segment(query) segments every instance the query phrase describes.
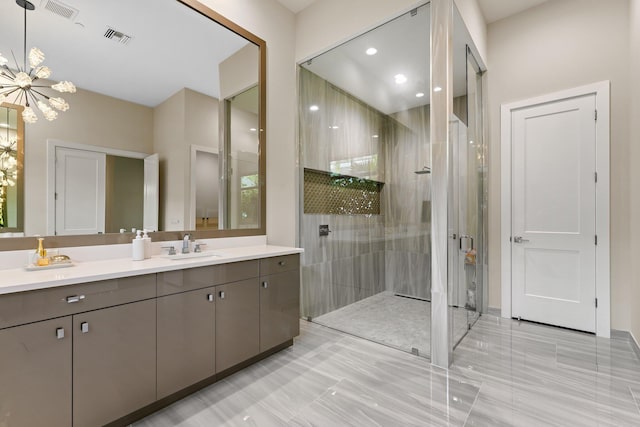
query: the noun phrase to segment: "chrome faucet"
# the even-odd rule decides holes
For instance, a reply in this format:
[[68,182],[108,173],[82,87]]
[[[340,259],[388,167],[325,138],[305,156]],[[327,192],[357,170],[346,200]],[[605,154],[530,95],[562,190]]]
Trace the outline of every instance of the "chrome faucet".
[[190,233],[189,235],[188,233],[184,235],[183,240],[182,253],[185,254],[189,253],[190,247],[189,248],[190,242]]

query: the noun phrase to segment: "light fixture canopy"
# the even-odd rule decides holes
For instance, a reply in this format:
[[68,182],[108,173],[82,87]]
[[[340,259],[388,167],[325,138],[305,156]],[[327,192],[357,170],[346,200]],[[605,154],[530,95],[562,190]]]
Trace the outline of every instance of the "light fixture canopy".
[[52,121],[56,119],[59,111],[65,111],[69,110],[69,105],[63,98],[57,97],[53,98],[42,91],[46,88],[62,93],[76,93],[76,87],[72,82],[64,81],[54,84],[36,84],[41,79],[48,79],[52,73],[48,66],[41,65],[45,59],[44,53],[36,47],[31,48],[27,56],[26,41],[27,11],[36,9],[32,2],[25,0],[16,0],[17,5],[24,9],[23,63],[22,68],[15,59],[15,68],[11,69],[8,65],[8,60],[0,52],[0,105],[10,100],[14,104],[25,105],[22,116],[25,123],[35,123],[38,119],[34,109],[39,110],[47,121]]

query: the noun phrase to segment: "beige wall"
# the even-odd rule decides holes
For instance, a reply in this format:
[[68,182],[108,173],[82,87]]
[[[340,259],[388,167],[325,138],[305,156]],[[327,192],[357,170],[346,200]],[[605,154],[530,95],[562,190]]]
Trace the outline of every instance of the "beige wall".
[[628,329],[630,324],[631,306],[630,299],[631,263],[629,237],[631,223],[629,214],[630,178],[629,158],[630,152],[629,124],[629,35],[628,0],[554,0],[520,14],[496,22],[488,26],[488,116],[490,153],[489,198],[489,306],[499,308],[501,294],[500,267],[500,104],[604,80],[611,80],[611,265],[612,329]]
[[153,118],[154,148],[160,159],[160,208],[159,229],[166,231],[186,230],[185,221],[185,211],[188,207],[188,202],[185,191],[186,185],[186,173],[185,169],[188,149],[183,143],[185,139],[185,106],[186,90],[182,89],[159,105],[154,109]]
[[84,90],[79,89],[76,93],[65,97],[71,106],[67,112],[60,113],[57,120],[49,122],[40,117],[38,123],[25,126],[25,235],[46,234],[46,139],[54,139],[66,142],[77,143],[152,154],[153,150],[153,135],[152,131],[153,113],[151,108]]
[[220,94],[219,98],[223,100],[227,98],[238,94],[254,86],[258,83],[259,77],[258,73],[259,67],[259,48],[255,45],[250,43],[220,63],[219,67],[220,79]]
[[295,15],[275,0],[200,0],[205,4],[267,42],[267,210],[267,239],[270,244],[294,245],[296,237],[296,218],[297,206],[296,187],[295,104],[296,79],[294,54],[295,40]]
[[[640,242],[640,169],[638,165],[640,161],[640,45],[640,0],[630,0],[630,18],[631,40],[629,53],[631,61],[630,96],[631,103],[630,118],[630,134],[631,148],[630,156],[631,174],[630,178],[631,226],[631,237],[630,242]],[[640,263],[636,258],[638,253],[637,246],[631,243],[628,249],[632,252],[630,261],[633,267],[630,283],[631,291],[628,299],[631,303],[631,322],[630,329],[636,340],[640,339],[640,311],[636,306],[640,299]]]

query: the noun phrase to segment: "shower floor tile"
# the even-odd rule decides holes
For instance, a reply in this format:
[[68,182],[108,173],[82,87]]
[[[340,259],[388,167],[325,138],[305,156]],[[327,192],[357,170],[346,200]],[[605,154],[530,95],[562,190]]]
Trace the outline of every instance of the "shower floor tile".
[[[430,328],[431,304],[427,301],[397,296],[391,292],[383,292],[351,304],[329,313],[313,318],[313,322],[363,338],[398,349],[410,352],[417,348],[420,356],[429,357],[430,351]],[[454,336],[455,342],[459,341],[467,331],[467,311],[462,308],[453,308]]]

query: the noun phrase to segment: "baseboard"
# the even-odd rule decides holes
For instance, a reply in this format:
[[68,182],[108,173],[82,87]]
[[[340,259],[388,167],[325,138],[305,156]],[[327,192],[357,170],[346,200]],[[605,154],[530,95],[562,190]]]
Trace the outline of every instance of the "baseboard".
[[635,354],[640,360],[640,346],[637,339],[635,337],[630,331],[626,331],[611,329],[611,338],[621,339],[629,342],[631,347]]

